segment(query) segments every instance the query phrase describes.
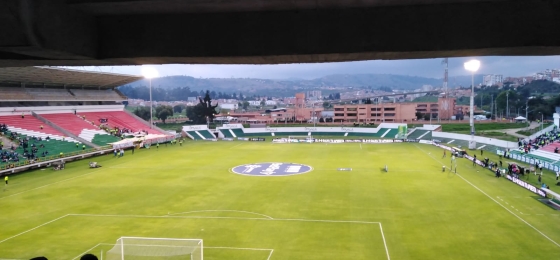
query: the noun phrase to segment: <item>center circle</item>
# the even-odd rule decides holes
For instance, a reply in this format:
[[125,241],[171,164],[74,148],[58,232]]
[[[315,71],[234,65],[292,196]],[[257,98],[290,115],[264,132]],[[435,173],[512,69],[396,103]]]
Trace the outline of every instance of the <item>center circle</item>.
[[240,165],[232,168],[232,172],[237,174],[253,176],[286,176],[306,173],[312,170],[311,166],[301,164],[291,163],[265,162],[267,163],[257,163]]

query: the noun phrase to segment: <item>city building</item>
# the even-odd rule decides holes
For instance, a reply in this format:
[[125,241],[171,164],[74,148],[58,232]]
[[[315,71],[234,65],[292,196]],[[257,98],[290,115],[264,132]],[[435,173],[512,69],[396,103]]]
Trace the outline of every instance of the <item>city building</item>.
[[321,91],[319,90],[314,90],[312,91],[307,91],[307,97],[320,98],[322,97]]
[[220,108],[223,109],[234,110],[238,109],[238,103],[218,103]]
[[[354,122],[367,123],[371,122],[376,123],[386,122],[405,123],[417,120],[417,112],[423,115],[431,114],[431,118],[446,120],[458,115],[459,113],[464,114],[469,111],[463,107],[456,106],[456,98],[449,98],[439,97],[437,102],[400,103],[388,103],[370,104],[348,105],[334,105],[334,122]],[[460,110],[456,109],[460,107]]]
[[491,86],[500,85],[502,84],[504,80],[503,75],[489,74],[491,75],[484,75],[483,78],[482,85],[487,86]]

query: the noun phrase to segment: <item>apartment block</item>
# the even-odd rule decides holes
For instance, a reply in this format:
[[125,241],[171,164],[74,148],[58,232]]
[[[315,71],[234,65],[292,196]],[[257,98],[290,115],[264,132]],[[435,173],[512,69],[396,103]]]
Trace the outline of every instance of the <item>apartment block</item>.
[[449,119],[454,116],[459,112],[456,108],[456,102],[455,98],[446,98],[440,97],[437,102],[402,103],[389,103],[369,104],[347,105],[334,105],[334,122],[356,122],[367,123],[371,122],[375,123],[388,122],[405,123],[417,120],[416,112],[419,112],[423,114],[431,114],[431,118]]

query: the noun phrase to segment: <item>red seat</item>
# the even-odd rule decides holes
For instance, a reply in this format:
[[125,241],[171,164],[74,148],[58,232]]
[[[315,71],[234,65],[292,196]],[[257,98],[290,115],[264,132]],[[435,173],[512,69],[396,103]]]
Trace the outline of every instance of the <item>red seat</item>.
[[[55,124],[77,136],[81,133],[83,129],[99,130],[99,128],[84,120],[76,115],[72,113],[64,113],[60,114],[42,114],[40,115]],[[97,122],[96,125],[100,125]]]
[[[15,116],[0,116],[0,123],[5,124],[9,126],[20,128],[22,129],[34,131],[46,134],[56,135],[61,136],[66,136],[57,130],[50,126],[45,124],[41,121],[31,115],[25,115],[25,118],[22,119],[20,115]],[[41,130],[41,124],[44,127]]]
[[138,120],[134,117],[123,111],[112,111],[108,112],[92,112],[78,113],[79,115],[86,116],[86,120],[98,122],[102,118],[107,118],[108,120],[107,124],[111,127],[119,127],[120,129],[125,128],[129,129],[134,132],[137,132],[141,130],[144,130],[151,134],[166,134],[159,131],[155,129],[151,129],[146,125]]
[[542,150],[550,152],[554,152],[555,148],[559,148],[560,150],[560,143],[552,143],[550,144],[545,146],[540,149],[541,150]]

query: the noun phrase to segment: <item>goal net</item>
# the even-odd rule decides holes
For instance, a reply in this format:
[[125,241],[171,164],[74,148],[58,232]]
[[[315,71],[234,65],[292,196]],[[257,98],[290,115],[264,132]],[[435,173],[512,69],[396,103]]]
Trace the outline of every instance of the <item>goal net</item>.
[[109,260],[192,260],[203,260],[203,239],[188,239],[166,238],[123,237],[122,237],[117,240],[117,241],[113,248],[107,251],[104,259]]

